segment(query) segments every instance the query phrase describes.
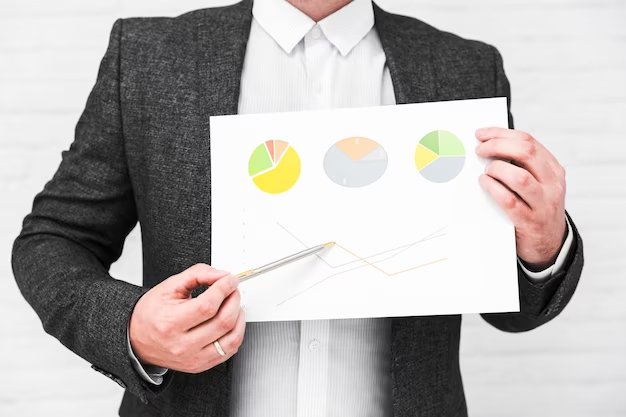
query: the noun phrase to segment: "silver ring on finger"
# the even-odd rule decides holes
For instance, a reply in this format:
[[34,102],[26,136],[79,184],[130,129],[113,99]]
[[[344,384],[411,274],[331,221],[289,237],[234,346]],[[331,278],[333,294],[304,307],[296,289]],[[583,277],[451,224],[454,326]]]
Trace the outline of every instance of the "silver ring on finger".
[[213,343],[217,351],[220,356],[225,356],[226,354],[224,350],[222,348],[218,341],[217,340]]

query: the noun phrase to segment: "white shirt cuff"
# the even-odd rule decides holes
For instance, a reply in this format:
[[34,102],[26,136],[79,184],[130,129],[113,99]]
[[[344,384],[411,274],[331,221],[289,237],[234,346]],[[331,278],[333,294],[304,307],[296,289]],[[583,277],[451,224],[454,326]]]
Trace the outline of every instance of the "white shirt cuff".
[[133,367],[140,375],[145,381],[155,385],[161,385],[163,381],[163,377],[168,370],[169,369],[153,365],[142,365],[134,353],[131,346],[130,342],[129,333],[129,329],[127,329],[127,343],[129,355],[130,356]]
[[526,268],[518,257],[518,262],[523,271],[529,279],[534,283],[540,283],[546,281],[559,272],[560,272],[571,249],[573,241],[573,235],[569,221],[566,217],[567,229],[567,237],[553,265],[540,272],[532,272]]

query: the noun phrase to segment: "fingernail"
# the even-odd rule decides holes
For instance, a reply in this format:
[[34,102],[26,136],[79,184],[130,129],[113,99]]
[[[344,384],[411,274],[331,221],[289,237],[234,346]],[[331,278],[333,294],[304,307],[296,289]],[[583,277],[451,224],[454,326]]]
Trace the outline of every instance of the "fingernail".
[[478,178],[479,186],[480,184],[481,188],[485,189],[485,185],[484,182],[486,174],[480,174]]
[[234,287],[238,286],[239,282],[240,282],[238,277],[236,275],[232,275],[231,273],[230,278],[232,283]]
[[478,144],[475,148],[475,153],[479,153],[481,146],[481,144]]

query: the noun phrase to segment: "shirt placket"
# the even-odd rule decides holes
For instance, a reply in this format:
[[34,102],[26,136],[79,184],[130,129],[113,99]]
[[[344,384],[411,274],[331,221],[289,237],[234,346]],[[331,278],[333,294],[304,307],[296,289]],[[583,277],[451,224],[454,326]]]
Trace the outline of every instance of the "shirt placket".
[[298,384],[297,417],[326,417],[327,407],[329,364],[330,320],[316,320],[314,321],[301,321],[301,328]]
[[304,37],[304,45],[305,63],[307,78],[307,104],[308,110],[315,110],[327,108],[329,104],[326,99],[326,93],[332,80],[327,79],[325,68],[327,61],[331,55],[332,44],[326,38],[320,26],[315,24]]
[[[325,417],[327,412],[329,364],[330,321],[326,320],[301,321],[297,401],[297,417]],[[330,81],[325,79],[324,68],[325,60],[329,59],[329,49],[333,47],[325,37],[319,25],[315,25],[304,37],[304,60],[306,72],[306,104],[307,110],[322,109],[328,107],[325,97],[325,88]]]

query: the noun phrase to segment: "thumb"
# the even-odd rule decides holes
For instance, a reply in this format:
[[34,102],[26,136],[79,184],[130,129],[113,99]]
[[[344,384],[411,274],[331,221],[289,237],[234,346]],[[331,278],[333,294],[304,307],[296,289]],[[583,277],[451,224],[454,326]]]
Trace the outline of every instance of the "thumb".
[[189,298],[192,291],[202,286],[207,286],[212,284],[221,278],[230,274],[229,272],[216,269],[209,265],[201,263],[199,263],[178,274],[171,276],[168,280],[168,290],[175,294],[179,298]]

